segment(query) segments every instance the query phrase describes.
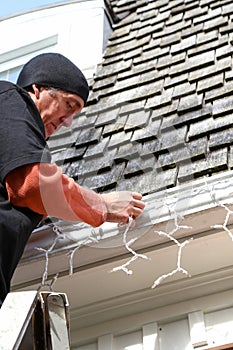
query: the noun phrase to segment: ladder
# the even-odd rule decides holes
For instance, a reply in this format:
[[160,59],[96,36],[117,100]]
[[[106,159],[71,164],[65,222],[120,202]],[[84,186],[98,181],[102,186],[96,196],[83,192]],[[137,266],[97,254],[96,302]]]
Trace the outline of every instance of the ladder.
[[13,292],[8,294],[0,310],[0,350],[70,350],[70,330],[69,315],[68,300],[66,294],[62,293],[31,291],[24,292]]

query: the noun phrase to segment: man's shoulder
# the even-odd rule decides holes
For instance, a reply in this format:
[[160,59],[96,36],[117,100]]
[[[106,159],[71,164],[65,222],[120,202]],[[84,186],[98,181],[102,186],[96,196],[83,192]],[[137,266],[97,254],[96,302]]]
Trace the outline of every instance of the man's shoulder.
[[9,90],[16,89],[16,85],[13,83],[8,81],[0,80],[0,93],[1,93],[5,92]]
[[19,86],[18,85],[11,82],[10,81],[0,80],[0,98],[2,95],[9,94],[9,96],[19,96],[24,99],[27,98],[28,98],[28,93],[23,89]]

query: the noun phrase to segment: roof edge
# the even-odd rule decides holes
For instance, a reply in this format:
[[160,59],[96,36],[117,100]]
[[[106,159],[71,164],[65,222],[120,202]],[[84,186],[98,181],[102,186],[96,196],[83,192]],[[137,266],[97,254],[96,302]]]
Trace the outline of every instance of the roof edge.
[[[220,206],[233,204],[233,184],[232,179],[233,175],[233,171],[219,174],[214,176],[190,182],[165,190],[145,196],[143,199],[146,204],[144,212],[136,221],[135,227],[131,230],[136,235],[141,236],[143,231],[175,219],[184,219],[190,215],[199,213]],[[124,229],[117,224],[113,223],[105,223],[98,228],[94,228],[86,224],[63,221],[58,221],[53,224],[44,226],[34,230],[26,246],[25,252],[21,262],[25,263],[44,254],[38,253],[35,248],[40,246],[50,246],[57,234],[56,229],[61,235],[61,242],[54,250],[54,254],[58,254],[64,250],[68,250],[78,245],[98,246],[97,245],[104,247],[104,241],[109,242],[115,240]]]

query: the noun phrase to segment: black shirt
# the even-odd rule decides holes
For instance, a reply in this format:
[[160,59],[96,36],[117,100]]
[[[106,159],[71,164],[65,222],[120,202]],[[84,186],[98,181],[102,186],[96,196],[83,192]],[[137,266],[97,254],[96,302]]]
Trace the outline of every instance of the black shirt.
[[4,81],[0,81],[0,181],[0,301],[4,299],[9,290],[11,278],[24,249],[26,243],[31,233],[41,220],[42,216],[27,208],[23,208],[14,206],[9,202],[4,180],[7,174],[18,167],[23,165],[41,162],[51,162],[51,156],[45,138],[45,132],[43,123],[39,112],[29,94],[18,86],[9,82]]

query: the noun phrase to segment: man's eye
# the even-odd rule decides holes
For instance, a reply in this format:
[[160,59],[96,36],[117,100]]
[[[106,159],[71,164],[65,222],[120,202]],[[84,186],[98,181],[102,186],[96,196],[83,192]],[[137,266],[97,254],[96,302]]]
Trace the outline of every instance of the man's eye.
[[66,102],[66,105],[68,110],[72,110],[73,109],[72,105],[68,102]]

